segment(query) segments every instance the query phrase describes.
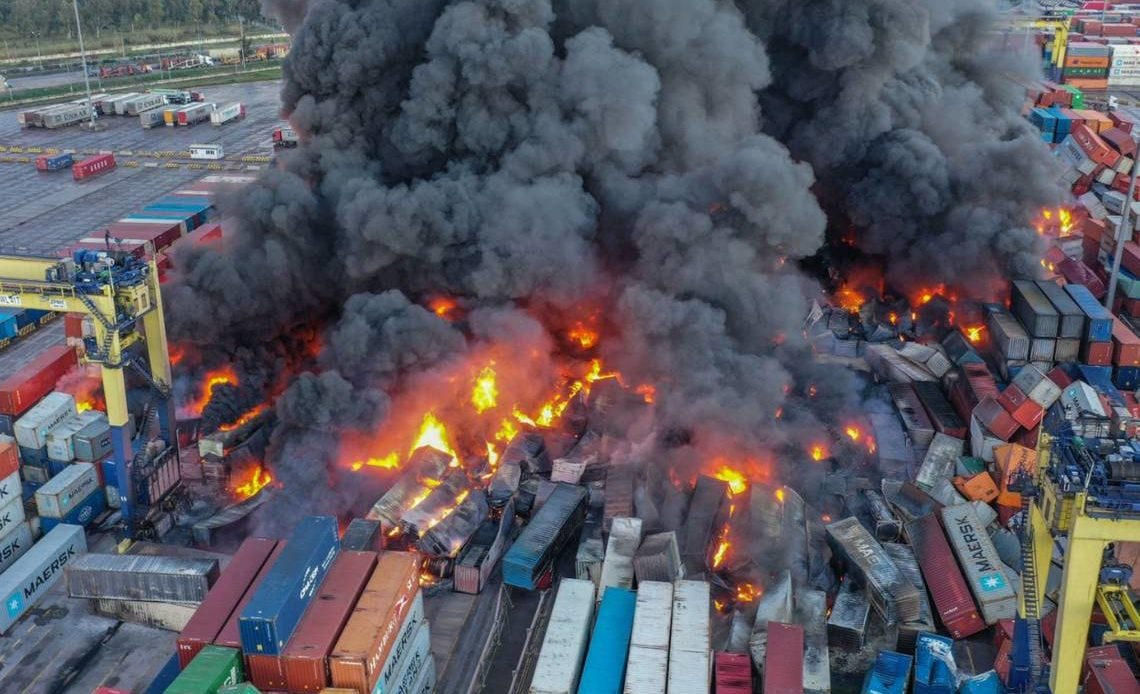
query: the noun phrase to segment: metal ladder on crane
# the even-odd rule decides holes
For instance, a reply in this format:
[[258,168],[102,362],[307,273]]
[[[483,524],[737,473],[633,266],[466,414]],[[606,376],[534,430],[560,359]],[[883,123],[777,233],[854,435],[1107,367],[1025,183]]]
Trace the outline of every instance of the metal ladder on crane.
[[1038,602],[1038,579],[1034,557],[1033,530],[1030,517],[1035,490],[1033,483],[1026,479],[1021,486],[1021,509],[1023,516],[1020,535],[1022,567],[1022,589],[1024,593],[1025,620],[1030,660],[1030,680],[1025,690],[1039,694],[1049,694],[1048,679],[1042,649],[1040,618],[1040,606]]

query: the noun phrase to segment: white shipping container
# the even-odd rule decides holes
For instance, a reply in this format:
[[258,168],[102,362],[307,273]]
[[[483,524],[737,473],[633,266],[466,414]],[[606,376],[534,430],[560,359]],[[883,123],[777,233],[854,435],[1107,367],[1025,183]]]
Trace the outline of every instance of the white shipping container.
[[[416,630],[412,639],[410,649],[389,691],[393,694],[414,694],[421,674],[428,663],[433,661],[430,649],[430,626],[429,622],[423,622]],[[373,694],[381,694],[382,690],[378,687],[373,689]]]
[[0,507],[15,499],[22,499],[22,486],[18,470],[0,481]]
[[607,548],[602,568],[597,601],[600,602],[608,586],[612,586],[631,589],[634,576],[633,559],[641,540],[642,519],[637,518],[615,517],[612,522]]
[[0,632],[7,631],[45,593],[63,576],[65,566],[77,556],[87,550],[84,528],[78,525],[60,524],[54,528],[0,576],[0,596],[3,596],[5,609],[0,614]]
[[0,541],[0,573],[2,573],[33,546],[33,542],[31,528],[29,522],[25,521],[17,525],[15,529],[5,535]]
[[234,120],[244,115],[244,106],[239,102],[231,102],[220,106],[210,114],[210,120],[213,125],[219,126]]
[[5,537],[8,533],[15,532],[19,525],[26,520],[26,516],[22,499],[18,496],[0,506],[0,537]]
[[708,692],[711,667],[709,618],[710,588],[708,582],[682,580],[675,583],[674,589],[668,674],[668,691],[696,694]]
[[142,112],[156,108],[165,105],[165,97],[159,94],[144,94],[130,100],[125,100],[122,104],[124,111],[124,115],[135,116]]
[[941,514],[946,534],[964,571],[967,582],[979,605],[980,611],[987,624],[993,624],[1002,619],[1013,619],[1017,614],[1017,597],[1003,571],[1003,565],[982,523],[970,505],[963,504],[942,509]]
[[75,452],[73,438],[81,430],[89,424],[106,419],[106,415],[101,412],[90,410],[69,418],[65,420],[50,430],[46,438],[46,445],[48,458],[58,462],[69,462],[75,459]]
[[534,672],[530,688],[531,694],[572,694],[576,692],[583,662],[589,640],[589,633],[595,606],[595,588],[592,581],[576,579],[563,579],[560,583]]
[[994,463],[994,448],[1006,443],[989,431],[975,416],[971,415],[970,429],[971,433],[971,454],[975,457],[980,458],[986,462]]
[[98,488],[98,480],[93,463],[76,463],[68,466],[36,491],[35,498],[37,509],[40,516],[50,518],[62,518],[75,507],[79,505]]
[[19,445],[27,448],[38,449],[46,447],[46,437],[50,430],[66,419],[77,414],[74,398],[68,394],[54,391],[46,396],[19,419],[14,424],[14,435]]
[[668,663],[669,654],[667,650],[642,646],[631,645],[628,656],[623,694],[666,694]]
[[373,690],[378,694],[383,694],[393,691],[399,681],[398,677],[407,658],[405,658],[411,651],[420,627],[425,623],[424,603],[422,591],[417,591],[413,604],[398,632],[392,648],[380,671],[380,676]]
[[437,675],[436,667],[433,659],[429,659],[426,666],[421,673],[420,678],[412,690],[416,694],[432,694],[435,690]]

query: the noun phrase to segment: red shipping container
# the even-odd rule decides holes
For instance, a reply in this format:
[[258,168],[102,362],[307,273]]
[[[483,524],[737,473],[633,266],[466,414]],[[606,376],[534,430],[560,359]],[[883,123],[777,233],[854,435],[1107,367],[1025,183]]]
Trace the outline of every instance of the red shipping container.
[[156,252],[162,251],[177,241],[183,234],[182,226],[179,222],[163,223],[138,223],[116,222],[109,225],[106,230],[114,238],[129,240],[151,242]]
[[246,674],[249,680],[258,689],[264,692],[283,691],[286,687],[286,679],[282,659],[275,655],[253,654],[245,654]]
[[281,657],[289,692],[318,692],[330,684],[327,659],[342,631],[377,562],[376,552],[342,551],[330,569],[311,606],[305,613]]
[[72,167],[73,179],[79,181],[111,170],[116,167],[116,162],[113,154],[109,153],[103,153],[75,163]]
[[775,622],[768,622],[768,640],[763,673],[763,691],[767,694],[803,694],[804,631],[802,626]]
[[1121,263],[1124,268],[1134,275],[1140,274],[1140,247],[1134,241],[1124,241]]
[[1026,447],[1036,449],[1037,444],[1041,427],[1037,426],[1030,429],[1024,429],[1015,436],[1013,442]]
[[751,661],[750,656],[738,653],[718,652],[715,656],[715,693],[720,694],[752,694],[753,689]]
[[258,571],[255,577],[250,583],[212,644],[241,650],[239,628],[239,620],[241,613],[253,597],[257,589],[287,544],[285,541],[279,541],[269,557]]
[[976,406],[973,413],[987,429],[1002,440],[1008,442],[1020,426],[1013,418],[997,401],[993,396],[986,396]]
[[1128,409],[1130,415],[1135,418],[1140,419],[1140,401],[1131,392],[1125,391],[1121,393],[1124,399],[1126,408]]
[[1140,299],[1134,299],[1123,297],[1122,307],[1123,312],[1130,317],[1140,317]]
[[1004,527],[1008,527],[1010,519],[1022,510],[1019,506],[1009,506],[998,503],[994,507],[997,513],[999,524]]
[[1017,424],[1026,429],[1033,429],[1043,420],[1044,414],[1044,409],[1038,404],[1032,401],[1028,400],[1009,413],[1012,418]]
[[906,531],[940,619],[948,632],[956,639],[964,638],[986,629],[986,624],[979,614],[976,605],[951,549],[949,542],[936,515],[929,514],[906,524]]
[[66,337],[73,338],[83,338],[83,326],[85,315],[77,313],[66,313],[64,316],[64,332]]
[[1128,113],[1117,109],[1113,109],[1108,113],[1108,117],[1112,120],[1115,127],[1126,133],[1131,133],[1135,124],[1135,119]]
[[1003,685],[1008,686],[1012,667],[1011,653],[1012,653],[1012,640],[1005,640],[997,652],[994,663],[994,669]]
[[1049,650],[1052,651],[1056,630],[1056,626],[1059,614],[1059,610],[1054,610],[1041,619],[1041,630],[1043,638]]
[[45,395],[53,390],[59,379],[76,367],[78,363],[76,348],[70,346],[55,346],[47,349],[38,357],[14,374],[0,382],[0,413],[15,417],[23,414]]
[[18,446],[14,438],[0,434],[0,479],[6,478],[19,469],[19,459]]
[[1120,154],[1107,145],[1103,139],[1090,127],[1085,122],[1076,126],[1071,133],[1075,141],[1088,156],[1096,162],[1104,165],[1110,168],[1114,168],[1120,159]]
[[1094,655],[1086,658],[1087,673],[1084,679],[1084,690],[1086,694],[1140,694],[1140,684],[1125,661],[1119,655],[1115,658],[1098,657]]
[[1100,133],[1101,138],[1114,149],[1124,156],[1131,158],[1135,151],[1135,143],[1131,136],[1122,130],[1116,127],[1112,127]]
[[201,604],[177,638],[177,650],[181,667],[185,668],[203,647],[214,642],[259,573],[266,564],[278,541],[269,538],[248,538],[243,542]]
[[1112,364],[1113,358],[1113,342],[1087,342],[1082,345],[1080,356],[1082,363],[1097,366],[1107,366]]
[[1112,363],[1116,366],[1140,366],[1140,337],[1137,337],[1133,331],[1119,319],[1114,317],[1112,337],[1113,351]]
[[1047,376],[1054,384],[1063,389],[1072,384],[1072,380],[1068,375],[1061,367],[1055,367],[1048,372]]

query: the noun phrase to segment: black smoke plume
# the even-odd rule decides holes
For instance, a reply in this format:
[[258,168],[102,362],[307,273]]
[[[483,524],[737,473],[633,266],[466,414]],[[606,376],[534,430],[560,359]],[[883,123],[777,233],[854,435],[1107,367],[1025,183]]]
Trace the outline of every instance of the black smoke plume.
[[[552,331],[580,306],[601,306],[612,329],[602,341],[601,354],[632,381],[657,385],[652,444],[643,455],[671,446],[693,459],[760,452],[774,456],[783,482],[802,480],[806,447],[858,401],[855,383],[848,373],[813,363],[798,333],[818,286],[797,268],[825,245],[829,228],[856,226],[861,250],[883,257],[891,277],[970,281],[962,272],[1027,271],[1036,265],[1036,242],[1026,223],[1036,206],[1056,200],[1043,145],[1017,116],[1018,93],[998,76],[1002,58],[985,53],[990,3],[899,0],[464,0],[266,0],[295,36],[284,71],[283,108],[303,140],[275,169],[222,204],[236,227],[223,251],[196,250],[168,294],[175,338],[220,353],[272,342],[307,322],[324,321],[328,327],[316,368],[293,379],[278,401],[272,460],[285,507],[336,510],[361,502],[342,471],[328,472],[343,431],[372,431],[391,416],[393,404],[487,343],[509,344],[547,355],[557,347]],[[438,292],[456,297],[473,312],[470,326],[454,326],[419,305]],[[537,361],[535,380],[552,377],[549,361]]]

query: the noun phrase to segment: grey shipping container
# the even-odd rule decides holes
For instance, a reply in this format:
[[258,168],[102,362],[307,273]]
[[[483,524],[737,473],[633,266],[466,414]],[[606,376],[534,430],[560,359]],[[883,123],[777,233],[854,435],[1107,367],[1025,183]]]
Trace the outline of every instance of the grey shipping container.
[[1033,338],[1030,343],[1029,361],[1034,362],[1053,362],[1056,348],[1056,339],[1052,338]]
[[17,525],[0,539],[0,574],[4,571],[29,550],[33,544],[31,529],[29,522],[25,521]]
[[1062,287],[1051,281],[1038,281],[1037,287],[1059,314],[1060,320],[1058,335],[1060,338],[1079,339],[1083,336],[1085,325],[1085,316],[1083,311]]
[[86,554],[67,567],[68,592],[71,597],[166,602],[200,603],[219,574],[218,560],[185,557],[106,554]]
[[1060,363],[1076,362],[1079,357],[1081,343],[1081,339],[1073,339],[1063,338],[1056,340],[1056,344],[1053,361]]
[[380,521],[363,518],[355,518],[349,524],[341,541],[342,550],[363,551],[378,551],[382,549],[383,539]]
[[926,587],[914,551],[910,546],[896,543],[884,543],[883,548],[907,578],[919,590],[920,602],[920,619],[899,624],[896,646],[899,651],[905,653],[914,653],[918,635],[924,632],[935,633],[936,627]]
[[1012,282],[1011,293],[1011,312],[1025,328],[1031,336],[1041,338],[1054,338],[1058,336],[1060,324],[1060,314],[1032,280],[1020,280]]
[[94,462],[100,460],[112,452],[112,441],[109,423],[105,419],[88,424],[73,436],[73,443],[75,456],[79,461]]
[[956,463],[963,453],[964,447],[964,441],[958,438],[938,433],[933,440],[922,463],[915,481],[919,488],[928,491],[936,487],[941,480],[954,477]]
[[984,620],[991,625],[1002,619],[1015,617],[1017,609],[1017,597],[1003,570],[1003,565],[982,523],[970,504],[942,508],[941,517],[946,534],[962,568],[971,591],[977,601]]
[[868,627],[870,612],[870,605],[865,593],[854,581],[848,580],[843,582],[837,594],[830,614],[827,620],[828,639],[831,646],[843,650],[856,651],[862,648]]
[[93,611],[98,614],[118,620],[152,627],[169,631],[181,632],[199,607],[198,603],[155,602],[131,600],[105,599],[97,599],[92,602]]
[[893,383],[888,387],[893,401],[914,444],[921,447],[930,445],[935,433],[934,426],[922,405],[912,384],[908,383]]
[[1028,359],[1030,344],[1028,333],[1012,315],[1001,311],[995,311],[988,315],[987,322],[990,334],[1001,353],[1006,359],[1023,361]]
[[0,594],[4,600],[5,610],[0,613],[0,632],[6,631],[62,577],[66,566],[87,550],[85,532],[81,526],[62,524],[55,527],[0,576]]
[[864,587],[873,608],[889,624],[912,621],[920,618],[920,602],[918,592],[902,573],[871,534],[853,516],[826,525],[829,542],[846,564],[850,575]]

